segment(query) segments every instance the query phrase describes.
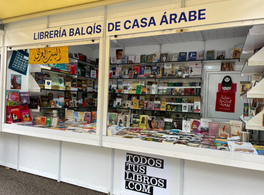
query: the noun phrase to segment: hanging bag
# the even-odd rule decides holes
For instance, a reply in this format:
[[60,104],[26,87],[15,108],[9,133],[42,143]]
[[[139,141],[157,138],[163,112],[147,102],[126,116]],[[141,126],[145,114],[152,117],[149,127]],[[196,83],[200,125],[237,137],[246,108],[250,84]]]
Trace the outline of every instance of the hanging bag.
[[[224,77],[220,91],[217,92],[216,98],[216,102],[215,111],[222,112],[227,112],[234,113],[235,111],[235,103],[236,93],[233,92],[234,85],[230,76],[225,76],[227,77]],[[231,90],[223,90],[223,87],[230,87],[231,84]]]

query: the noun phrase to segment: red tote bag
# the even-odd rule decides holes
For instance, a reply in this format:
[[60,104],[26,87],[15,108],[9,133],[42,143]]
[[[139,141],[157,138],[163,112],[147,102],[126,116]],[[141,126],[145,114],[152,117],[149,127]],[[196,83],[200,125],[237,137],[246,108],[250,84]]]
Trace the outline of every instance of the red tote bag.
[[234,85],[232,82],[231,90],[228,90],[228,92],[224,92],[222,88],[222,85],[220,91],[217,92],[215,111],[222,112],[227,112],[234,113],[235,111],[235,103],[236,93],[233,92]]

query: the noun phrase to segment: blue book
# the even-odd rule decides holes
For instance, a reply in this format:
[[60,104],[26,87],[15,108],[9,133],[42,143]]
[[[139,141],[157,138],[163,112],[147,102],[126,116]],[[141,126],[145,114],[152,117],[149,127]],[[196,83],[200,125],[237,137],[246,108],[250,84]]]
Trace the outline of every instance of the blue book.
[[187,52],[180,52],[179,54],[178,61],[186,61],[187,59]]
[[127,56],[125,55],[124,54],[121,58],[121,63],[123,64],[127,64]]
[[145,67],[146,66],[140,66],[139,75],[144,75]]
[[73,117],[75,122],[77,122],[79,119],[79,113],[78,112],[74,112],[74,117]]
[[32,125],[36,125],[36,120],[37,116],[34,116],[32,120]]
[[188,59],[189,61],[196,60],[197,56],[197,52],[189,52]]

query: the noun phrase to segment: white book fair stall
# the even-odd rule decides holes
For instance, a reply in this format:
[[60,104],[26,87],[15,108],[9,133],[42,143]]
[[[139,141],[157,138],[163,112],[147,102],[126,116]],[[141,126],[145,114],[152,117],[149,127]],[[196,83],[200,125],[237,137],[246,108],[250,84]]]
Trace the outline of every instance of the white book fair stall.
[[264,91],[263,85],[264,63],[264,3],[260,1],[231,0],[227,1],[196,5],[188,4],[180,9],[179,3],[169,3],[170,6],[158,8],[163,2],[158,0],[156,5],[146,6],[147,1],[131,2],[52,16],[7,24],[4,32],[0,31],[1,65],[1,103],[0,164],[15,169],[107,193],[118,195],[146,194],[154,195],[233,194],[263,194],[262,187],[264,180]]

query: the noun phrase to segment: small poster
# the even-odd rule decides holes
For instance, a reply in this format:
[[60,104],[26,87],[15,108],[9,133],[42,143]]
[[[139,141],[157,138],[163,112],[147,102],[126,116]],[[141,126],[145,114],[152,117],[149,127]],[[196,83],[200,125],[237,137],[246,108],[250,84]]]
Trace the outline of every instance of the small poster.
[[147,195],[170,195],[170,163],[168,158],[152,157],[139,154],[131,153],[126,153],[125,151],[125,156],[123,169],[122,176],[122,189],[123,193],[138,195]]
[[21,75],[15,74],[11,74],[11,82],[10,89],[22,90],[21,89],[21,84],[22,80]]
[[27,73],[28,65],[28,61],[29,57],[28,59],[29,54],[26,52],[22,50],[17,50],[19,51],[14,51],[11,58],[9,65],[9,69],[13,70],[24,75],[28,74]]

